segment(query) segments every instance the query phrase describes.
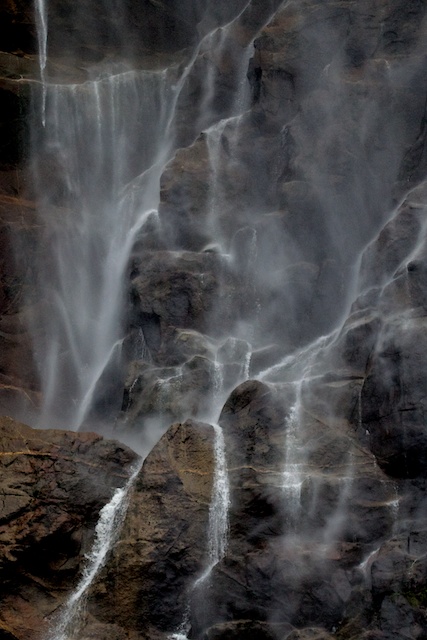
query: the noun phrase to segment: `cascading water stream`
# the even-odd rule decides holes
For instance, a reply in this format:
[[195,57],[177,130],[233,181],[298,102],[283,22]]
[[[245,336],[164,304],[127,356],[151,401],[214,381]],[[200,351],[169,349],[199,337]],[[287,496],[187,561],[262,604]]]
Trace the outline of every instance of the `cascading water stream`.
[[215,433],[214,448],[214,470],[211,501],[209,511],[208,534],[208,565],[201,576],[194,582],[193,589],[198,588],[206,582],[216,564],[221,561],[225,554],[228,542],[228,532],[229,526],[228,519],[228,515],[230,503],[230,491],[227,466],[225,444],[224,436],[222,428],[217,424],[212,424]]
[[[214,470],[211,501],[209,510],[208,533],[208,565],[202,574],[191,587],[191,591],[204,588],[208,581],[213,569],[224,557],[227,549],[229,525],[228,517],[230,502],[230,493],[224,437],[222,429],[218,424],[212,424],[215,433],[214,450]],[[183,620],[177,632],[170,635],[168,640],[188,640],[186,633],[188,632],[190,611],[188,607],[184,615]]]
[[[43,262],[40,267],[41,286],[50,288],[51,303],[43,318],[49,340],[48,346],[37,353],[44,389],[44,407],[41,420],[46,425],[61,417],[63,423],[77,430],[84,420],[94,399],[97,385],[107,366],[120,359],[121,333],[120,327],[123,278],[135,237],[157,204],[158,184],[162,166],[170,144],[169,125],[173,108],[174,94],[166,71],[154,72],[130,72],[79,85],[52,85],[47,87],[45,146],[63,170],[63,193],[59,195],[61,205],[72,211],[72,220],[57,219],[58,211],[54,204],[55,195],[43,181],[43,166],[35,168],[39,178],[40,208],[51,235],[52,263]],[[126,146],[136,120],[137,111],[142,110],[147,120],[156,122],[141,140],[145,153],[144,190],[136,206],[127,191],[122,192],[130,162]],[[136,110],[133,118],[129,113],[129,104]],[[73,403],[64,402],[64,390]]]
[[209,565],[202,578],[199,578],[198,583],[206,579],[216,564],[224,557],[227,546],[228,538],[228,515],[230,500],[230,491],[228,477],[225,446],[224,435],[222,429],[219,425],[214,424],[215,437],[214,454],[215,467],[213,481],[212,496],[209,515],[208,551],[209,561]]
[[282,486],[286,505],[286,511],[290,529],[295,529],[298,520],[301,507],[301,494],[304,477],[303,472],[300,448],[301,448],[300,436],[302,403],[302,390],[303,380],[296,382],[296,397],[295,402],[291,409],[286,422],[285,459],[283,474],[283,482]]
[[44,128],[46,124],[46,115],[45,111],[46,107],[46,81],[45,74],[47,59],[47,48],[48,26],[47,22],[48,20],[45,0],[36,0],[35,4],[35,8],[37,31],[39,57],[40,79],[42,86],[42,98],[41,121]]
[[[37,0],[39,55],[42,80],[42,117],[45,125],[33,164],[39,211],[46,234],[45,251],[37,268],[37,283],[46,301],[30,322],[42,387],[43,407],[37,424],[79,429],[94,407],[115,402],[112,396],[106,401],[102,388],[107,377],[120,375],[124,289],[124,276],[134,242],[148,220],[151,224],[158,205],[160,176],[174,149],[176,106],[186,80],[201,50],[216,36],[225,43],[230,24],[205,35],[183,70],[173,66],[155,71],[134,71],[117,67],[112,74],[93,72],[96,78],[79,84],[53,84],[44,82],[47,53],[47,9],[43,0]],[[246,67],[251,50],[249,45],[239,59],[238,88],[230,111],[247,107]],[[205,79],[204,95],[208,101],[213,80],[210,76]],[[49,174],[51,166],[60,179],[52,186]],[[139,169],[139,177],[129,179],[135,171],[135,162]],[[121,406],[118,397],[114,405]]]
[[142,461],[135,468],[125,486],[115,491],[111,500],[101,509],[98,522],[95,529],[95,537],[92,549],[87,556],[87,564],[76,588],[71,594],[51,627],[46,640],[73,640],[77,638],[84,611],[86,596],[90,587],[98,573],[105,563],[109,553],[118,538],[127,510],[129,493],[142,465]]

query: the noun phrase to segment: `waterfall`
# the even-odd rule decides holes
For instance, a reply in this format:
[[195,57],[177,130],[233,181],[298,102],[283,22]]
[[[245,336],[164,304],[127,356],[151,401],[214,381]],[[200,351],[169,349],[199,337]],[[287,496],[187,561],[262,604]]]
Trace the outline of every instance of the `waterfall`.
[[[44,405],[40,422],[48,425],[61,418],[61,423],[77,430],[82,425],[99,391],[99,383],[106,369],[119,362],[122,338],[120,329],[123,280],[129,257],[136,236],[157,204],[158,182],[169,143],[168,127],[174,96],[167,70],[156,72],[127,72],[78,85],[51,85],[47,88],[44,148],[63,173],[62,193],[52,193],[45,181],[43,164],[35,166],[39,187],[40,211],[50,237],[51,258],[47,263],[44,256],[39,268],[40,287],[49,288],[51,305],[42,310],[43,325],[49,338],[47,346],[36,344],[38,362],[44,389]],[[128,140],[137,135],[143,151],[141,158],[144,188],[136,204],[132,189],[126,183],[130,168]],[[156,114],[156,125],[138,135],[134,125],[140,112],[151,122]],[[73,214],[67,219],[59,218],[55,198]]]
[[[420,510],[403,492],[409,478],[414,491],[425,466],[423,420],[422,360],[425,310],[425,192],[404,203],[402,193],[425,174],[424,134],[423,51],[413,34],[425,18],[421,6],[392,8],[392,2],[354,12],[351,3],[235,0],[68,3],[66,8],[48,0],[34,0],[39,63],[5,51],[4,91],[16,89],[9,111],[31,86],[30,180],[17,205],[36,214],[22,229],[30,250],[25,256],[27,298],[16,318],[5,318],[1,327],[8,350],[1,367],[28,350],[26,334],[7,330],[28,317],[37,374],[30,370],[25,383],[13,371],[4,391],[19,398],[28,390],[39,405],[29,419],[38,427],[110,431],[137,447],[152,443],[171,422],[182,423],[188,418],[214,423],[214,470],[206,539],[187,542],[191,527],[181,533],[178,559],[168,547],[166,562],[176,562],[177,588],[159,589],[165,609],[146,613],[157,634],[183,621],[173,640],[185,640],[190,624],[193,637],[252,634],[245,620],[257,621],[260,635],[278,621],[295,627],[324,624],[326,634],[343,624],[354,600],[346,597],[386,550],[378,546],[410,529],[425,529]],[[85,573],[61,613],[49,640],[65,640],[77,634],[88,591],[117,536],[126,504],[126,489],[117,491],[101,513]],[[187,470],[191,481],[168,483],[168,491],[183,487],[200,514],[207,512],[206,475]],[[0,303],[16,295],[10,273],[0,284]],[[2,169],[8,208],[14,198],[10,166]],[[153,559],[154,582],[169,579],[169,570],[158,571]],[[130,637],[137,634],[138,616],[123,632]],[[225,426],[232,451],[225,451],[224,435],[216,420]],[[233,475],[233,500],[228,482],[227,461]],[[5,215],[4,228],[18,231]],[[285,636],[288,629],[277,629],[270,635]],[[106,615],[96,607],[101,624]],[[179,444],[184,460],[187,444]],[[420,363],[419,377],[411,364]]]
[[194,584],[193,589],[201,586],[207,581],[212,571],[216,564],[221,561],[225,554],[228,541],[228,515],[230,503],[230,491],[227,466],[224,436],[222,429],[219,425],[215,424],[213,426],[215,434],[214,455],[214,470],[211,501],[209,511],[208,534],[208,566]]
[[212,401],[213,407],[213,412],[217,411],[217,408],[220,404],[223,399],[224,393],[224,380],[223,365],[215,360],[213,363],[213,397]]
[[136,344],[137,354],[137,358],[141,359],[142,361],[151,362],[151,355],[141,326],[138,331],[138,336]]
[[215,439],[214,455],[215,465],[213,480],[212,498],[209,513],[209,540],[208,551],[210,562],[210,566],[209,571],[223,558],[227,547],[228,527],[228,515],[230,496],[224,438],[222,428],[218,425],[214,423]]
[[47,93],[45,73],[47,60],[48,17],[47,16],[47,8],[44,0],[35,0],[35,8],[37,31],[39,57],[40,79],[42,86],[42,99],[41,120],[44,128],[46,124],[46,91]]
[[[109,70],[104,65],[90,69],[84,81],[67,83],[44,79],[47,57],[47,8],[42,0],[37,0],[36,9],[42,96],[43,130],[33,150],[33,174],[44,241],[34,273],[34,285],[43,303],[30,320],[36,362],[41,380],[43,405],[36,423],[42,426],[61,426],[77,430],[91,420],[91,412],[103,411],[105,415],[118,411],[122,401],[107,389],[121,377],[126,268],[136,240],[149,227],[160,224],[157,214],[161,176],[176,144],[178,102],[199,55],[210,48],[213,41],[220,43],[215,53],[220,57],[225,55],[235,23],[246,7],[224,27],[214,29],[203,37],[184,65],[179,62],[153,69],[132,69],[127,62],[115,62]],[[227,112],[243,111],[248,105],[248,87],[246,71],[252,48],[246,45],[244,53],[234,60],[237,89]],[[215,64],[204,79],[199,125],[212,116],[216,77]]]
[[304,479],[302,465],[300,432],[302,424],[302,403],[301,399],[303,380],[296,382],[296,397],[294,405],[291,408],[286,423],[285,448],[285,461],[283,473],[283,485],[284,497],[286,504],[286,511],[288,518],[290,530],[295,528],[299,519],[301,504],[301,492]]
[[247,347],[246,354],[244,357],[242,365],[242,370],[241,375],[242,381],[248,380],[250,376],[250,368],[252,356],[252,349],[251,345],[247,342]]
[[[425,309],[425,192],[404,203],[402,194],[425,174],[424,134],[423,51],[411,33],[425,17],[420,9],[386,2],[374,10],[353,11],[352,3],[240,0],[116,2],[68,3],[69,20],[57,3],[35,0],[39,68],[35,83],[23,59],[19,80],[32,87],[31,185],[25,207],[35,201],[37,231],[29,231],[32,282],[26,283],[29,322],[40,385],[31,370],[29,384],[42,405],[33,422],[38,426],[107,431],[113,423],[131,443],[152,442],[168,424],[191,418],[215,422],[215,465],[207,531],[206,563],[196,579],[194,572],[203,549],[181,560],[179,608],[185,595],[194,596],[191,612],[153,613],[153,622],[171,630],[183,618],[174,640],[184,640],[191,620],[193,637],[229,632],[213,627],[230,623],[230,635],[246,634],[245,622],[232,628],[233,614],[267,623],[279,621],[294,626],[325,624],[325,634],[345,620],[347,601],[336,585],[347,579],[348,567],[366,573],[383,540],[403,532],[412,517],[412,502],[402,499],[405,481],[418,479],[424,466],[422,416],[425,411],[421,380]],[[102,512],[87,570],[63,611],[54,640],[65,640],[78,623],[90,584],[115,538],[126,496],[118,491]],[[236,498],[230,499],[224,435],[216,420],[229,427]],[[231,503],[244,521],[229,546],[229,511]],[[1,282],[0,298],[11,296],[9,281]],[[271,604],[265,594],[278,591],[277,602]],[[412,371],[411,361],[420,362],[420,377]],[[325,622],[316,616],[330,604]],[[8,167],[2,178],[10,191]],[[394,476],[398,492],[389,497]],[[197,604],[206,595],[206,612]]]
[[73,640],[79,632],[88,591],[98,573],[105,563],[109,553],[117,540],[126,514],[129,492],[141,468],[142,462],[135,467],[126,485],[122,488],[116,489],[110,501],[101,509],[98,522],[95,528],[95,536],[92,548],[86,558],[87,562],[79,582],[60,611],[55,620],[51,625],[51,629],[47,636],[47,640]]
[[[211,501],[209,510],[208,531],[208,565],[201,576],[197,578],[191,588],[192,592],[198,589],[203,589],[207,584],[213,568],[224,558],[227,549],[229,524],[228,517],[230,502],[230,489],[228,475],[224,436],[222,429],[219,425],[214,424],[215,439],[214,448],[214,469]],[[181,625],[176,632],[168,636],[170,640],[188,640],[186,633],[189,627],[190,607],[186,608]]]

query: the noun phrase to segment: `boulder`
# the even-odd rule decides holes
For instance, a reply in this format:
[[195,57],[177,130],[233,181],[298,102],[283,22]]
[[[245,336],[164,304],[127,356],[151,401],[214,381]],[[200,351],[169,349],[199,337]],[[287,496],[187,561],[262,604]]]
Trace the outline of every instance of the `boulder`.
[[[225,556],[213,569],[209,579],[193,590],[191,602],[191,627],[194,638],[203,638],[229,628],[243,638],[262,623],[262,633],[274,635],[279,627],[305,627],[308,621],[318,628],[319,638],[328,637],[327,629],[340,626],[343,617],[351,615],[359,597],[361,574],[357,567],[369,550],[390,535],[394,524],[394,486],[379,469],[369,451],[361,448],[345,421],[333,423],[330,416],[314,419],[316,404],[308,391],[302,394],[301,407],[297,410],[295,389],[290,385],[269,385],[249,380],[237,388],[227,400],[220,418],[226,444],[231,497],[229,538]],[[302,629],[301,638],[309,637],[309,632]],[[244,620],[241,625],[233,626],[235,620]]]

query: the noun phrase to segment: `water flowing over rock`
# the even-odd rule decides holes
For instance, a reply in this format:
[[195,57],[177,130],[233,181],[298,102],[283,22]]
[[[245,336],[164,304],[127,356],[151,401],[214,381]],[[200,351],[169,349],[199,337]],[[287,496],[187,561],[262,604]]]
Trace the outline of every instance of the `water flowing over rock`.
[[205,569],[209,561],[207,528],[211,495],[214,460],[214,430],[210,425],[188,421],[172,425],[147,458],[136,482],[118,545],[114,548],[111,559],[95,584],[88,602],[89,626],[99,618],[101,622],[122,627],[131,636],[136,634],[143,638],[166,637],[166,631],[172,633],[182,621],[193,582]]
[[115,488],[123,486],[128,478],[130,465],[138,458],[131,450],[116,442],[105,440],[96,434],[46,430],[34,430],[9,418],[0,418],[1,445],[0,460],[1,467],[0,534],[2,545],[0,564],[1,582],[0,631],[5,638],[36,639],[45,623],[44,619],[62,604],[71,586],[78,576],[84,562],[84,555],[89,551],[99,511],[110,500]]
[[[4,1],[0,12],[0,412],[40,428],[36,431],[7,417],[0,420],[3,470],[0,531],[3,541],[0,637],[9,640],[94,640],[427,640],[427,585],[426,274],[427,155],[426,151],[427,5],[419,0],[282,1],[278,0],[135,0],[75,3],[68,0]],[[85,579],[84,554],[98,558],[94,532],[108,529],[106,513],[119,516],[105,554],[84,589],[84,606],[66,616]],[[87,430],[115,436],[148,457],[121,503],[136,454]]]

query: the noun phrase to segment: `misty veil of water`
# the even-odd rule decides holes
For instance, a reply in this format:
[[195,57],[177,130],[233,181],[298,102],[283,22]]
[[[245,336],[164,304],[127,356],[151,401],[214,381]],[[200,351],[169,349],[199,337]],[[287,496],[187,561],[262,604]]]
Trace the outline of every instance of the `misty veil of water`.
[[[43,138],[43,149],[61,173],[60,193],[52,193],[40,176],[40,211],[48,225],[46,260],[40,266],[39,278],[48,291],[46,309],[42,309],[44,329],[49,342],[37,355],[44,391],[44,404],[40,423],[58,420],[63,424],[78,430],[96,399],[97,386],[106,370],[118,366],[123,338],[121,324],[121,308],[124,303],[123,278],[135,237],[157,205],[159,176],[171,145],[171,123],[177,90],[173,88],[168,69],[151,72],[124,71],[81,84],[47,85],[44,116],[46,122]],[[128,182],[129,143],[134,139],[141,151],[144,172],[139,178],[142,187]],[[134,130],[141,117],[148,125],[142,133]],[[73,212],[66,220],[61,210],[65,206]],[[36,176],[40,174],[40,167],[36,166]]]
[[[127,304],[125,279],[131,253],[138,235],[144,232],[146,226],[161,235],[157,213],[161,175],[175,148],[177,104],[186,81],[201,50],[223,46],[227,29],[215,29],[207,34],[184,62],[173,62],[155,69],[132,69],[129,62],[114,62],[109,66],[90,69],[88,75],[93,79],[65,83],[50,77],[46,64],[49,38],[48,7],[44,0],[37,0],[36,9],[38,30],[41,94],[36,105],[35,124],[42,122],[35,144],[33,171],[38,201],[38,211],[45,229],[44,248],[35,271],[35,285],[42,291],[42,301],[32,327],[36,360],[41,379],[43,404],[41,413],[37,421],[40,425],[61,426],[77,430],[87,420],[111,381],[116,382],[122,375],[123,311]],[[246,72],[251,48],[246,46],[237,73],[239,79],[229,112],[243,111],[248,105],[248,86]],[[211,119],[210,110],[215,91],[215,74],[212,70],[204,79],[203,93],[199,107],[199,127]],[[219,160],[215,151],[219,132],[228,122],[224,120],[208,131],[213,176]],[[210,234],[216,239],[220,232],[216,224],[217,189],[214,177],[211,192]],[[119,410],[121,398],[110,395],[111,412]],[[216,381],[217,395],[223,400],[220,378]]]
[[[296,3],[271,2],[255,27],[251,26],[251,0],[232,3],[223,16],[212,0],[201,9],[194,35],[176,52],[170,48],[153,54],[148,46],[135,50],[125,11],[118,8],[105,32],[96,33],[83,54],[70,35],[52,32],[50,0],[35,0],[40,77],[33,96],[31,170],[42,238],[33,271],[30,327],[42,398],[40,410],[30,421],[43,428],[93,429],[110,434],[121,419],[126,428],[126,411],[153,436],[143,436],[152,445],[170,422],[191,416],[215,425],[215,468],[207,538],[207,568],[192,587],[202,590],[216,564],[224,558],[228,548],[230,495],[224,434],[217,421],[231,390],[251,378],[292,399],[283,412],[281,445],[276,482],[285,524],[282,544],[290,552],[315,543],[325,556],[344,529],[355,484],[354,460],[350,451],[340,452],[339,464],[323,470],[315,454],[314,429],[342,433],[328,395],[351,377],[347,369],[337,381],[331,363],[357,296],[372,293],[361,277],[364,256],[388,217],[394,217],[402,193],[390,195],[399,173],[399,115],[391,116],[396,85],[406,70],[375,59],[364,89],[359,89],[359,68],[347,74],[341,36],[329,25],[324,32],[309,31],[323,56],[321,73],[312,72],[311,43],[302,43],[297,88],[291,73],[283,72],[302,105],[289,95],[263,95],[271,124],[265,129],[253,64],[254,42],[275,11]],[[214,289],[206,264],[215,264],[217,295],[201,332],[179,325],[176,338],[199,349],[184,362],[153,354],[163,328],[154,309],[140,314],[141,325],[129,330],[130,282],[137,272],[157,268],[151,250],[168,266],[201,259],[197,278],[202,292]],[[49,640],[65,640],[76,625],[85,594],[114,540],[123,517],[127,489],[122,489],[102,511],[87,568]],[[104,0],[93,10],[76,9],[76,31],[90,15],[96,25],[97,11],[110,16],[114,3]],[[177,209],[162,214],[161,205],[171,172],[183,181],[170,187]],[[146,422],[137,400],[150,390]],[[362,429],[361,388],[358,396],[356,428]],[[385,504],[396,520],[400,503],[389,499]],[[365,573],[377,551],[376,547],[359,566]],[[184,640],[188,619],[171,639]],[[319,511],[322,493],[329,498],[326,515]],[[326,371],[331,376],[318,394],[316,386]],[[379,84],[385,88],[379,100],[370,99]],[[348,382],[361,384],[361,373]],[[64,37],[64,47],[58,56],[58,43]],[[97,57],[101,43],[107,52]],[[183,153],[191,146],[194,158]]]

